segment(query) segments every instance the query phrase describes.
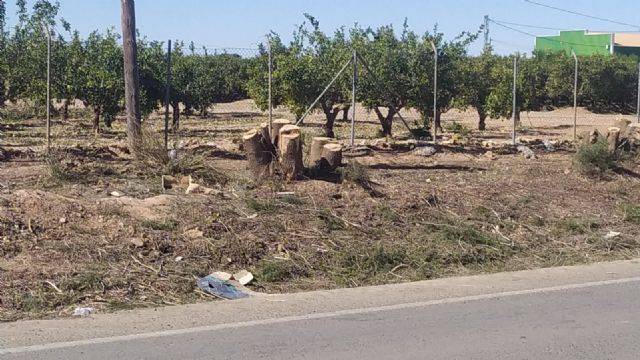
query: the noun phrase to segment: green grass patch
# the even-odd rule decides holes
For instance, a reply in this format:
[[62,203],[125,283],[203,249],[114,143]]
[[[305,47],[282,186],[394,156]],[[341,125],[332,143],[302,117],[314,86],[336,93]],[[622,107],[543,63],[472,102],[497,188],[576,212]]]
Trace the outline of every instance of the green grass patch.
[[247,197],[244,199],[247,207],[252,210],[261,213],[266,213],[275,211],[275,206],[272,200],[262,200],[251,197]]
[[174,219],[165,219],[160,221],[154,220],[146,220],[142,222],[142,226],[149,228],[153,230],[164,231],[172,231],[176,230],[178,226],[178,222]]
[[640,225],[640,205],[636,205],[628,204],[623,206],[623,220],[626,222],[638,225]]
[[283,282],[300,277],[304,277],[308,275],[307,271],[290,260],[263,260],[257,264],[255,271],[256,279],[260,282],[274,283]]
[[567,219],[560,220],[555,226],[553,233],[557,235],[580,235],[589,233],[599,228],[598,224],[588,219],[574,218],[565,218]]

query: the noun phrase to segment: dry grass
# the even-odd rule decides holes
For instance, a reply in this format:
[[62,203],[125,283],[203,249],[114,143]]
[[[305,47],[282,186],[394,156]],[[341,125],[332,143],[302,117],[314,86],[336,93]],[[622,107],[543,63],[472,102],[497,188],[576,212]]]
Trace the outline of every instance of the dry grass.
[[[85,145],[91,129],[78,120],[56,125],[57,139],[64,138],[69,144],[63,155],[47,164],[18,146],[7,149],[17,153],[0,166],[3,177],[0,198],[0,320],[68,316],[75,306],[86,305],[107,311],[210,300],[194,291],[196,278],[218,270],[233,272],[245,268],[255,273],[254,290],[269,292],[295,291],[399,282],[459,275],[572,264],[639,256],[640,182],[633,174],[639,170],[633,162],[625,165],[631,174],[610,173],[606,179],[584,177],[571,171],[574,153],[568,146],[550,154],[536,148],[538,160],[527,160],[518,154],[494,151],[496,160],[487,159],[481,146],[447,147],[429,159],[396,150],[382,150],[366,156],[348,159],[339,179],[307,179],[286,185],[275,178],[258,185],[237,179],[249,178],[242,155],[231,140],[260,120],[217,118],[204,121],[196,118],[184,119],[176,160],[169,157],[159,132],[148,136],[135,158],[126,152],[124,123],[118,122],[92,146]],[[161,174],[192,175],[198,182],[221,189],[224,195],[186,195],[180,190],[164,191],[159,187]],[[7,138],[23,146],[40,139],[31,135],[42,132],[41,123],[18,123]],[[166,208],[155,203],[132,211],[109,194],[115,190],[135,199],[169,198]],[[362,116],[357,128],[364,138],[373,137],[378,125]],[[490,129],[481,136],[509,136],[496,130],[500,122],[489,122]],[[339,136],[348,136],[348,126],[341,124],[335,130]],[[42,188],[42,177],[56,181],[57,186]],[[604,239],[610,229],[623,234],[615,239]],[[551,122],[545,132],[564,132]],[[304,131],[312,135],[320,128],[310,127]],[[458,122],[468,128],[472,125],[463,119]],[[296,195],[277,196],[282,190]]]

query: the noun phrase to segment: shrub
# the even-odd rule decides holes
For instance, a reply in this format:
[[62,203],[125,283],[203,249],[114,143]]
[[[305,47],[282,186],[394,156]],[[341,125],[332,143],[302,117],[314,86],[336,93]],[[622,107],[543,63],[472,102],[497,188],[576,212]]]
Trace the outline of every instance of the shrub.
[[446,123],[444,127],[446,131],[451,133],[458,134],[464,136],[468,135],[471,131],[463,125],[455,121],[450,123]]
[[606,139],[600,138],[594,143],[581,146],[574,157],[574,166],[581,174],[592,176],[597,175],[601,175],[615,168],[617,159],[616,155],[609,152]]

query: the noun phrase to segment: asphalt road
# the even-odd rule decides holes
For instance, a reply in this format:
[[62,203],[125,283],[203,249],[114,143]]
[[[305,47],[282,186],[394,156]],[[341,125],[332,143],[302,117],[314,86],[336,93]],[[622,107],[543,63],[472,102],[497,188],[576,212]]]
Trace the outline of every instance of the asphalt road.
[[26,322],[0,325],[0,359],[350,359],[639,359],[640,350],[640,265],[633,261],[570,268],[548,269],[379,287],[254,298],[246,301],[202,304],[156,311],[148,310],[100,316],[89,319]]

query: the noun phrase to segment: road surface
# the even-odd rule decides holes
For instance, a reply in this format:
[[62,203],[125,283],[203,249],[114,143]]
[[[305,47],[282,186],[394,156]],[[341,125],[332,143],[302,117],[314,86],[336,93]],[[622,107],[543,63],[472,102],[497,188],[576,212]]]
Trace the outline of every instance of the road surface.
[[0,324],[0,359],[310,359],[638,359],[640,352],[640,261],[620,262],[447,279],[407,284],[284,295],[257,296],[252,299],[133,311],[93,316],[89,318],[23,322]]

